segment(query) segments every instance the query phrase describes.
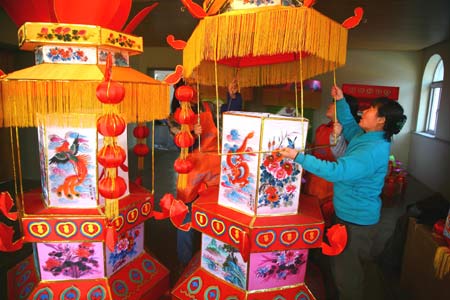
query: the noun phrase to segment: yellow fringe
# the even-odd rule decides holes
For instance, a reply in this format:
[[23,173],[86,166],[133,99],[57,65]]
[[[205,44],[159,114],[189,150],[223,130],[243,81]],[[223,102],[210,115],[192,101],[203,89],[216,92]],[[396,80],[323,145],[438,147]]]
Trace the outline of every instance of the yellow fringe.
[[443,279],[450,271],[450,251],[449,247],[445,246],[441,246],[436,249],[434,260],[435,276],[439,279]]
[[[183,53],[184,76],[205,85],[214,85],[216,79],[214,61],[231,58],[255,57],[268,55],[291,54],[298,58],[304,50],[307,54],[303,59],[302,71],[304,80],[330,71],[345,64],[347,43],[347,30],[338,23],[324,16],[312,8],[296,7],[276,7],[271,9],[232,12],[205,18],[201,20],[188,41]],[[298,77],[298,65],[291,62],[277,64],[240,68],[239,81],[241,87],[258,86],[288,83],[296,81]],[[235,76],[235,66],[220,65],[216,67],[220,77],[218,81],[218,86],[226,86]]]
[[189,174],[180,174],[178,175],[177,188],[179,190],[183,190],[187,187],[188,175]]
[[[102,113],[102,103],[96,98],[96,88],[99,82],[77,81],[36,81],[2,80],[1,85],[0,118],[0,127],[8,127],[12,126],[23,127],[34,127],[38,125],[36,113],[47,114],[70,114],[77,113],[81,114]],[[129,122],[137,123],[151,121],[155,119],[165,119],[169,114],[169,107],[168,103],[169,95],[168,86],[164,85],[143,84],[137,83],[123,83],[126,91],[125,98],[117,107],[121,115]],[[18,111],[14,114],[14,104]]]
[[105,213],[106,217],[110,220],[116,218],[118,215],[119,217],[119,200],[117,199],[106,199],[105,208]]

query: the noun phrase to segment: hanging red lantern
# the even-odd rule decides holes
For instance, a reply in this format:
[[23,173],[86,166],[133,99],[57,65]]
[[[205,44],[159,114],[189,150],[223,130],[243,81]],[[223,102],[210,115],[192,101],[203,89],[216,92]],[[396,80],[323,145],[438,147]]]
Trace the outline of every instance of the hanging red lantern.
[[186,174],[190,172],[194,167],[194,165],[190,159],[187,159],[177,158],[174,163],[174,168],[176,172],[182,174]]
[[174,139],[174,142],[177,147],[182,148],[188,148],[192,146],[194,144],[195,140],[191,133],[188,131],[179,131],[181,132],[177,133]]
[[133,129],[133,133],[134,137],[138,138],[139,139],[143,139],[148,137],[149,133],[149,128],[147,126],[143,125],[138,125]]
[[145,144],[136,144],[133,149],[133,152],[138,156],[144,156],[148,154],[149,152],[149,147]]
[[98,183],[98,190],[101,196],[108,199],[116,199],[122,196],[126,192],[127,186],[125,181],[122,177],[118,176],[117,176],[113,178],[109,177],[103,177]]
[[125,95],[125,89],[122,84],[112,81],[103,81],[97,86],[96,93],[97,98],[103,103],[106,104],[116,104],[120,103],[123,99]]
[[191,87],[186,85],[185,85],[178,87],[175,91],[175,97],[181,102],[197,101],[196,100],[196,94],[195,90]]
[[106,168],[115,168],[119,167],[124,163],[126,158],[126,154],[125,150],[121,147],[117,145],[104,145],[99,151],[97,155],[97,159],[99,164]]
[[195,113],[191,110],[182,110],[181,108],[177,108],[174,114],[174,118],[177,123],[184,125],[192,125],[196,122]]
[[100,116],[98,120],[97,125],[98,132],[102,135],[106,137],[115,137],[120,135],[124,132],[126,128],[126,124],[124,119],[118,115],[116,114],[108,114]]

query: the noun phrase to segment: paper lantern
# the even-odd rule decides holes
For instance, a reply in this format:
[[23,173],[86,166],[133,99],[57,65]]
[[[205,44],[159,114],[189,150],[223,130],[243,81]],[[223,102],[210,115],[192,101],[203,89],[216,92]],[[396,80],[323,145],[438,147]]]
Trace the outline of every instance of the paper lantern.
[[149,128],[147,126],[143,125],[138,125],[140,126],[136,126],[133,130],[133,136],[139,139],[143,139],[147,137],[148,137],[149,133]]
[[138,156],[144,156],[148,154],[149,152],[149,147],[145,144],[136,144],[133,149],[133,152]]
[[125,89],[122,84],[112,81],[103,81],[97,86],[96,93],[97,98],[103,103],[106,104],[117,104],[121,102],[124,98],[125,94]]
[[175,136],[174,141],[175,145],[178,147],[182,148],[186,148],[191,147],[194,143],[194,138],[190,132],[188,131],[181,131]]
[[175,160],[174,164],[174,168],[176,172],[182,174],[186,174],[190,172],[193,168],[194,166],[191,160],[178,158],[178,159]]
[[108,199],[116,199],[122,196],[126,192],[127,186],[126,182],[125,181],[122,177],[118,176],[112,178],[110,177],[105,177],[101,179],[98,183],[98,190],[100,194],[104,197]]
[[98,132],[102,135],[106,137],[116,137],[118,136],[124,132],[126,128],[126,124],[124,119],[118,115],[116,114],[108,114],[100,116],[98,120],[97,125]]
[[178,87],[175,91],[175,97],[181,102],[197,101],[196,100],[196,93],[192,87],[185,85]]
[[181,108],[177,108],[174,114],[174,118],[176,122],[183,125],[183,124],[188,125],[194,124],[196,120],[195,119],[195,113],[191,110],[182,110]]
[[119,167],[124,163],[126,158],[126,154],[125,150],[121,147],[117,145],[107,145],[103,147],[102,147],[98,153],[97,155],[98,163],[100,164],[106,168],[115,168]]

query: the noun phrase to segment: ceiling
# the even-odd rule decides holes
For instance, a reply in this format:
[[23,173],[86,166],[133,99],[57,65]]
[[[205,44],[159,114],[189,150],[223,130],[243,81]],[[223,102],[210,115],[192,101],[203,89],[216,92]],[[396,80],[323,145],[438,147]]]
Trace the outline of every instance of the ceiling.
[[[450,0],[333,0],[317,0],[314,8],[328,17],[340,23],[352,15],[355,7],[361,6],[365,10],[365,15],[360,25],[349,31],[349,38],[348,47],[355,49],[382,50],[403,50],[408,51],[419,50],[448,39],[450,35]],[[134,34],[143,36],[145,46],[166,46],[165,37],[170,34],[174,34],[175,38],[187,40],[199,20],[193,18],[183,6],[180,0],[164,0],[156,1],[134,0],[130,17],[134,16],[139,10],[155,2],[160,3],[135,30]],[[201,4],[203,0],[193,0]]]

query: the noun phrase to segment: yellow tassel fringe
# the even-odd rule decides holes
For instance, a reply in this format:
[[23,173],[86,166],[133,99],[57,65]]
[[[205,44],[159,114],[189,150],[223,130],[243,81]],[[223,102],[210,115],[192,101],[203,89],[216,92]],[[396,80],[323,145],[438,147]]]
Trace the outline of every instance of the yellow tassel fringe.
[[[201,20],[188,41],[183,53],[184,76],[188,79],[193,79],[204,85],[215,85],[214,66],[214,61],[232,58],[237,58],[290,54],[297,57],[302,53],[307,55],[303,58],[302,74],[304,80],[333,70],[345,64],[347,43],[347,30],[338,23],[321,14],[312,8],[298,7],[276,7],[266,9],[232,12],[205,18]],[[271,85],[298,81],[298,64],[289,62],[276,64],[239,68],[239,79],[240,87]],[[227,86],[235,76],[235,66],[232,67],[220,64],[217,71],[220,76],[218,80],[218,86]]]
[[439,279],[443,279],[450,271],[450,251],[449,247],[443,246],[436,248],[436,250],[434,260],[435,276]]

